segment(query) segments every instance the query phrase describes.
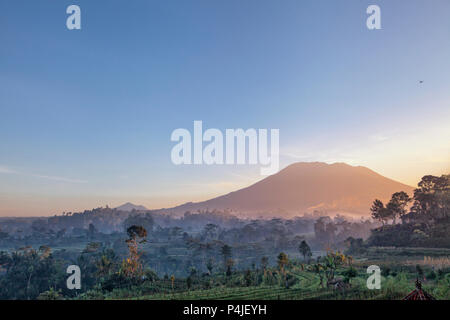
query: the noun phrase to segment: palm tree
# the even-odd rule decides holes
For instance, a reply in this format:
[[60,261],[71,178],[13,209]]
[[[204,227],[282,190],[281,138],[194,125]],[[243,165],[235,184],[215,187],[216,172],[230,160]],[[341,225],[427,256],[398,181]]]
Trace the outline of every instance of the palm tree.
[[265,256],[261,258],[261,265],[264,271],[264,276],[266,276],[266,269],[269,261],[268,257]]
[[330,250],[324,258],[325,262],[323,266],[325,271],[325,274],[327,278],[327,286],[334,278],[335,272],[338,266],[343,264],[347,262],[347,257],[342,253],[338,251],[334,252]]
[[286,254],[283,252],[281,252],[278,256],[278,265],[280,269],[280,270],[284,275],[285,273],[285,267],[288,263],[289,262],[287,254]]
[[171,280],[172,292],[174,290],[174,286],[175,276],[173,275],[171,275],[170,280]]

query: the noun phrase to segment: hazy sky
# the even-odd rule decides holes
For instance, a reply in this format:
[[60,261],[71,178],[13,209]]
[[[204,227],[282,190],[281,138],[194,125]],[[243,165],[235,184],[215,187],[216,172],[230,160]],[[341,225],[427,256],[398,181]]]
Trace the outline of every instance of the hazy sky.
[[[0,216],[45,215],[109,205],[114,206],[130,201],[152,208],[167,207],[185,202],[202,200],[246,186],[260,179],[259,166],[174,166],[170,158],[172,131],[178,127],[192,130],[193,120],[202,120],[205,128],[280,128],[281,167],[297,161],[345,162],[354,165],[364,165],[390,178],[413,185],[425,174],[442,174],[450,171],[450,0],[418,1],[337,1],[263,0],[181,1],[43,1],[4,0],[0,2]],[[82,13],[82,30],[69,31],[66,27],[66,8],[71,4],[80,5]],[[366,9],[370,3],[381,6],[382,30],[367,30]]]

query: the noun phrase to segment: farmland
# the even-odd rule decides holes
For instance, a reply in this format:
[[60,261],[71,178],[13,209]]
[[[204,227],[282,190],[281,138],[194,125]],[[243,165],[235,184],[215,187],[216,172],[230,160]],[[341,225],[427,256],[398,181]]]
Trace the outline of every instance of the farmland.
[[[352,300],[401,299],[414,289],[416,277],[421,279],[424,289],[438,299],[450,299],[450,269],[447,264],[450,260],[450,249],[427,249],[425,254],[434,254],[435,258],[425,257],[415,248],[370,248],[369,252],[383,253],[377,258],[355,258],[353,266],[358,272],[350,281],[350,285],[344,289],[321,287],[319,276],[315,273],[308,269],[309,265],[297,260],[293,262],[286,268],[286,272],[291,278],[288,288],[281,279],[278,268],[269,268],[265,271],[266,277],[261,269],[248,272],[236,272],[228,278],[222,274],[198,278],[192,288],[188,289],[184,280],[175,280],[172,288],[170,280],[156,281],[153,285],[146,288],[140,288],[140,294],[136,296],[136,292],[125,290],[115,290],[108,296],[102,297],[108,299],[161,300],[207,300],[211,299],[224,300],[306,300],[311,299],[330,300],[339,300],[348,299]],[[381,290],[369,290],[365,284],[369,275],[366,272],[367,266],[374,264],[379,265],[382,273],[381,280]],[[347,267],[341,267],[336,272],[336,277],[344,277]],[[417,264],[411,264],[412,260],[422,262],[421,267],[417,270]],[[246,277],[249,273],[252,279],[246,284]],[[255,285],[258,278],[263,280],[261,284]]]

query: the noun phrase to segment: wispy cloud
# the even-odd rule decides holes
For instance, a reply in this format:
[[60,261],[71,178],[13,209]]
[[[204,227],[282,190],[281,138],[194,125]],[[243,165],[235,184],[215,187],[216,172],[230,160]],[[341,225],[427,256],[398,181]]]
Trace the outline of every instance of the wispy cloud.
[[86,183],[89,181],[84,180],[68,178],[65,177],[53,176],[39,174],[20,172],[9,167],[8,166],[0,165],[0,174],[12,174],[21,175],[25,176],[54,181],[72,183]]
[[7,174],[13,174],[17,173],[17,172],[8,167],[0,165],[0,173]]
[[305,155],[297,154],[289,152],[285,152],[287,153],[282,153],[281,156],[282,156],[295,159],[301,160],[310,159],[311,157],[311,155]]
[[62,177],[55,176],[51,176],[35,174],[31,174],[30,176],[34,177],[39,178],[56,181],[72,183],[86,183],[89,181],[84,180],[74,179]]
[[382,142],[390,139],[386,136],[382,134],[374,134],[369,137],[370,140],[374,142]]
[[289,159],[287,163],[292,163],[292,160],[299,161],[309,162],[310,161],[314,162],[316,161],[323,162],[331,164],[332,163],[344,162],[350,165],[359,165],[361,164],[357,155],[353,152],[339,148],[330,148],[326,150],[320,150],[306,151],[305,152],[306,148],[300,149],[301,148],[290,147],[292,148],[287,148],[280,153],[281,156]]

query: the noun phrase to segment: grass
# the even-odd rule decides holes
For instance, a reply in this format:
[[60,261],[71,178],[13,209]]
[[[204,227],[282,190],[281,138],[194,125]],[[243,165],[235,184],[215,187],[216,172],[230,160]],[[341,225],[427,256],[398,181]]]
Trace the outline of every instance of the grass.
[[431,267],[437,270],[441,270],[443,269],[450,268],[450,257],[432,257],[426,256],[421,260],[408,260],[407,259],[406,264],[415,265],[419,265],[424,266]]

